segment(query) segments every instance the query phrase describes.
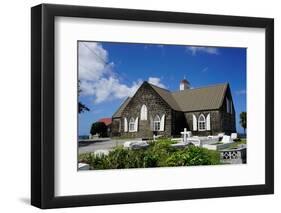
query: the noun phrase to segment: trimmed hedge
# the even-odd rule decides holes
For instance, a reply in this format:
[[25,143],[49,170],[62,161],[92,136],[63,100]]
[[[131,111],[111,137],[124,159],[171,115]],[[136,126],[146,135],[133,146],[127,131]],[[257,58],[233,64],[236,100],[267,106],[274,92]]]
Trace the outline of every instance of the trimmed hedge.
[[199,147],[193,146],[189,146],[183,149],[179,149],[171,147],[170,144],[175,143],[168,139],[163,139],[156,142],[150,142],[150,146],[146,149],[135,150],[125,149],[121,146],[117,147],[111,151],[106,155],[101,154],[97,155],[93,153],[85,153],[79,155],[79,162],[84,162],[90,165],[91,169],[113,169],[136,168],[166,167],[183,166],[206,165],[213,165],[220,164],[219,152]]

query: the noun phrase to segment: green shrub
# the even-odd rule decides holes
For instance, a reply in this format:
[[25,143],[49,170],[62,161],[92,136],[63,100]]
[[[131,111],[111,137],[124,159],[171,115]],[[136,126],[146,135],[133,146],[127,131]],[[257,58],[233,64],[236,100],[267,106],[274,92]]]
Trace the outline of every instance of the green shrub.
[[91,135],[99,134],[101,138],[102,137],[106,137],[107,135],[107,127],[104,122],[96,122],[92,124],[91,129],[90,131]]
[[166,164],[168,166],[182,166],[201,165],[208,165],[219,164],[219,153],[217,152],[194,146],[190,146],[182,150],[175,152],[168,158],[167,157]]
[[183,149],[179,149],[169,146],[175,142],[167,139],[163,139],[155,142],[150,142],[150,146],[146,149],[135,150],[125,149],[121,146],[117,147],[110,151],[108,155],[96,155],[89,153],[79,155],[79,161],[84,162],[90,164],[91,169],[112,169],[135,168],[162,167],[179,166],[206,165],[212,165],[220,163],[219,152],[205,149],[200,147],[193,146],[189,146]]

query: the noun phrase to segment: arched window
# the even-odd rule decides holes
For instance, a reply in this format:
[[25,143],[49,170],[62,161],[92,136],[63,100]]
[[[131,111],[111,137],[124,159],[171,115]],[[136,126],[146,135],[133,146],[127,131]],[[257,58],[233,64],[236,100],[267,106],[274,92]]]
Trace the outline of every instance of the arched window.
[[159,131],[160,129],[160,120],[161,122],[159,115],[156,115],[153,122],[154,131]]
[[129,130],[130,132],[134,132],[135,130],[135,122],[134,118],[130,118],[129,123]]
[[140,118],[142,120],[147,120],[147,109],[146,105],[142,105],[141,109],[141,113]]
[[126,116],[124,119],[124,132],[127,132],[128,130],[128,124]]
[[201,131],[205,131],[206,129],[206,120],[204,115],[202,114],[201,114],[198,119],[198,130]]

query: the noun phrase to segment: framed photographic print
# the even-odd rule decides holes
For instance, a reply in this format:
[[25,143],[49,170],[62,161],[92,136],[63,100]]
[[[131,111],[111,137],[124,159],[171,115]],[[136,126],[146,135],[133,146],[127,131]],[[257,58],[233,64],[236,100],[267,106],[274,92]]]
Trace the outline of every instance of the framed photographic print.
[[175,200],[249,195],[270,194],[274,191],[274,19],[247,17],[106,8],[42,4],[31,8],[32,67],[32,82],[31,201],[32,205],[42,208],[51,208]]

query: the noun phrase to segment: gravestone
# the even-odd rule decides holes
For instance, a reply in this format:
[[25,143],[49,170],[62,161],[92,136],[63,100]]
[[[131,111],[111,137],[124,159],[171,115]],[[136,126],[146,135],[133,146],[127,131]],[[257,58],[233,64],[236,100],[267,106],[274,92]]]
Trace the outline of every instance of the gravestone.
[[145,141],[128,141],[124,143],[123,146],[124,148],[133,149],[140,149],[148,147],[150,145]]
[[224,135],[221,141],[223,143],[232,143],[233,141],[231,137],[227,135]]
[[78,170],[89,170],[90,168],[89,164],[83,163],[79,163],[78,166]]
[[232,133],[231,135],[231,139],[235,140],[236,139],[238,138],[238,134],[236,133]]
[[180,133],[183,135],[183,142],[187,142],[187,138],[191,137],[192,135],[191,131],[187,131],[187,130],[185,127],[183,132]]

